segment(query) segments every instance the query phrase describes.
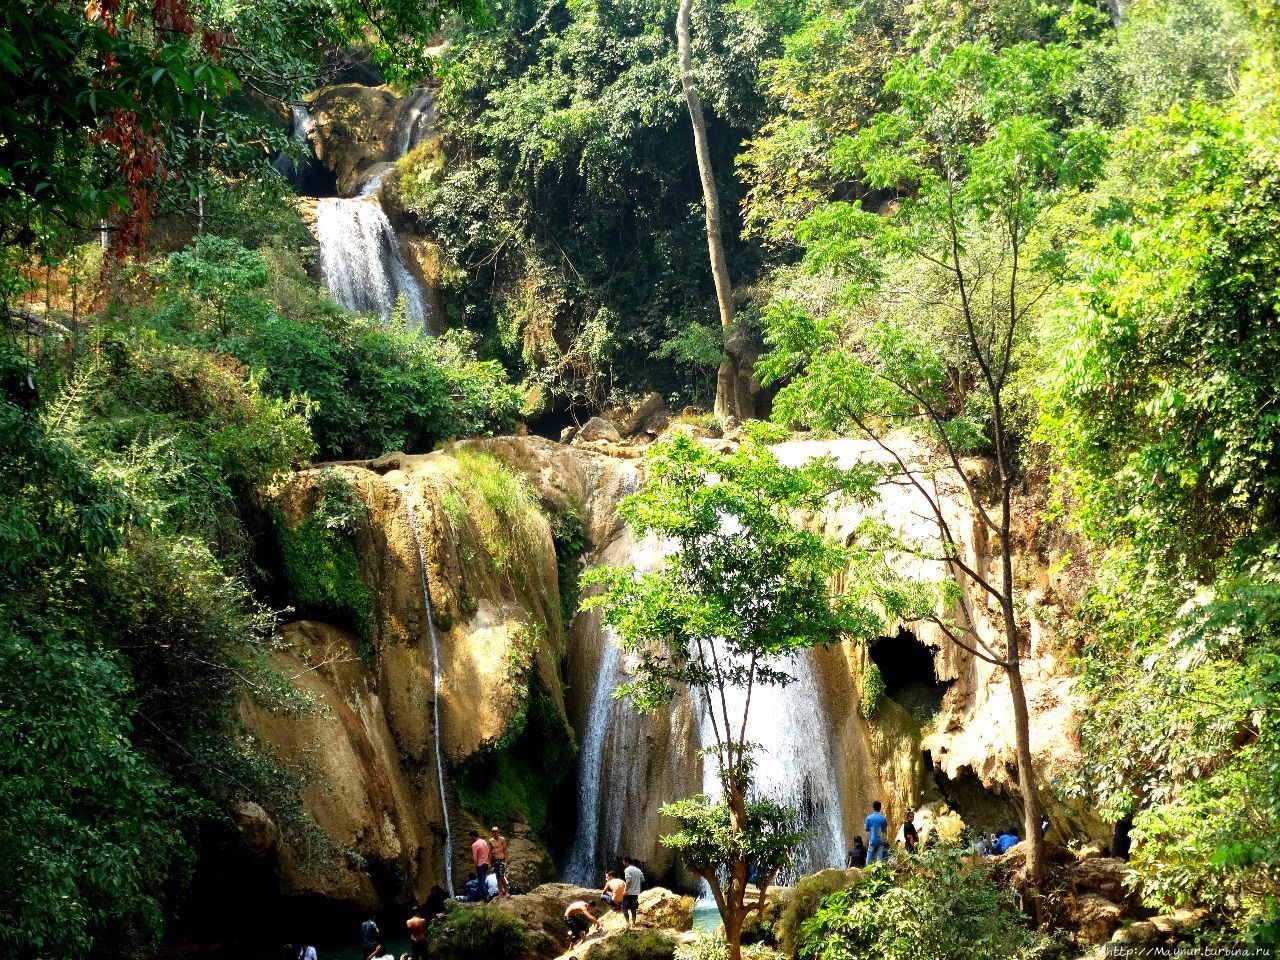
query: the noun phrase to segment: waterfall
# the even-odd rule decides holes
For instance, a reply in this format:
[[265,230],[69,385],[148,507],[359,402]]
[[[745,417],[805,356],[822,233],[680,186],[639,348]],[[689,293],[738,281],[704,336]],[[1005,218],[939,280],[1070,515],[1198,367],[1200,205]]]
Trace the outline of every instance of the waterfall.
[[393,134],[388,143],[387,160],[394,161],[405,155],[421,142],[438,117],[434,94],[429,88],[421,87],[416,89],[404,102],[398,114]]
[[411,499],[407,495],[405,501],[410,526],[417,551],[425,614],[431,643],[433,676],[433,699],[432,704],[434,749],[438,784],[444,828],[446,888],[451,898],[454,894],[452,863],[453,849],[448,804],[446,795],[440,733],[440,713],[439,709],[441,676],[438,639],[434,623],[423,548],[415,510]]
[[[754,686],[745,740],[756,745],[754,778],[756,793],[797,810],[800,828],[811,834],[792,854],[792,866],[778,875],[777,882],[786,886],[807,873],[844,864],[845,822],[837,776],[840,760],[833,749],[822,695],[818,683],[814,650],[802,650],[774,664],[795,679],[785,686],[760,685]],[[704,792],[711,797],[723,794],[713,756],[704,760]],[[734,686],[726,691],[729,715],[740,717],[746,692]],[[716,743],[708,711],[703,710],[702,745],[708,748]]]
[[381,178],[370,182],[358,198],[324,198],[316,204],[316,234],[320,249],[320,265],[325,282],[336,302],[354,312],[388,318],[401,296],[412,326],[425,325],[427,317],[424,295],[418,282],[408,269],[401,254],[399,240],[374,193]]
[[582,736],[579,762],[578,827],[566,859],[565,876],[568,881],[587,886],[597,885],[607,861],[620,855],[624,814],[631,804],[644,801],[634,788],[644,782],[643,772],[648,760],[643,720],[633,706],[615,697],[614,692],[626,678],[625,658],[615,642],[612,630],[604,627],[599,666]]
[[[755,758],[756,792],[797,810],[799,826],[811,836],[793,852],[793,865],[777,879],[786,884],[807,873],[844,864],[845,824],[838,774],[842,763],[833,746],[814,651],[804,649],[774,664],[795,679],[784,687],[759,685],[754,688],[745,739],[759,745]],[[607,628],[600,628],[600,660],[580,736],[578,779],[578,830],[569,849],[565,865],[565,880],[587,885],[596,883],[606,860],[620,852],[624,813],[635,804],[645,802],[650,751],[649,726],[631,703],[612,696],[627,674],[625,659]],[[653,538],[631,546],[624,559],[641,571],[656,569],[667,549]],[[713,797],[723,793],[712,757],[703,759],[703,792]],[[705,702],[700,695],[696,713],[702,717],[700,745],[707,748],[715,742]],[[740,716],[746,691],[734,687],[726,691],[730,714]],[[732,522],[725,522],[723,533],[732,534]]]

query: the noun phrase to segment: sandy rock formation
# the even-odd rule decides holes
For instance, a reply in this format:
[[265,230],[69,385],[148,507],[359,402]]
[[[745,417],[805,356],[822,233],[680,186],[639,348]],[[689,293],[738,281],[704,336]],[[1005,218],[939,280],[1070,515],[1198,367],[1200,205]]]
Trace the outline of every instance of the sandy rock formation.
[[[462,838],[469,827],[488,828],[459,808],[452,779],[468,760],[501,740],[527,694],[511,669],[519,658],[577,735],[579,778],[594,778],[600,794],[590,874],[626,853],[640,860],[650,880],[694,883],[657,839],[672,827],[657,813],[662,803],[701,791],[700,716],[685,698],[668,713],[641,716],[609,696],[622,677],[597,611],[582,611],[566,628],[560,623],[557,560],[547,516],[528,517],[522,534],[508,521],[487,522],[473,511],[477,479],[468,475],[463,453],[488,453],[528,477],[543,511],[580,518],[584,565],[657,563],[661,545],[634,542],[616,512],[619,501],[642,483],[643,462],[618,456],[614,444],[566,445],[530,436],[460,443],[449,451],[332,465],[370,509],[353,540],[362,581],[372,598],[366,639],[318,622],[292,624],[277,663],[320,707],[303,717],[276,717],[244,705],[247,728],[284,758],[310,756],[316,772],[303,797],[303,807],[334,845],[359,857],[331,857],[322,871],[284,826],[274,848],[283,890],[373,905],[398,892],[376,887],[359,860],[394,865],[408,892],[419,898],[444,878],[444,860],[452,854],[456,887],[471,869]],[[920,809],[922,824],[981,819],[1016,806],[1008,693],[1003,677],[927,629],[915,628],[938,680],[947,685],[933,717],[924,719],[888,696],[870,722],[861,716],[862,682],[871,661],[868,649],[845,644],[813,653],[835,755],[845,830],[852,836],[872,799],[882,799],[893,822],[908,809]],[[1039,775],[1044,783],[1076,763],[1075,727],[1079,706],[1047,617],[1028,624],[1031,646],[1026,667]],[[435,675],[417,550],[406,509],[416,509],[440,657],[439,736],[455,843],[446,851],[434,753]],[[553,862],[528,828],[501,823],[513,845],[513,876],[526,888],[551,874]],[[1050,604],[1056,590],[1047,571],[1051,561],[1029,536],[1020,545],[1019,575],[1033,604]],[[945,508],[972,563],[990,567],[992,550],[961,497],[944,489]],[[906,536],[924,538],[921,504],[893,485],[876,512]],[[295,476],[278,499],[285,523],[298,524],[315,508],[320,469]],[[847,463],[876,452],[854,440],[785,443],[777,449],[787,462],[828,453]],[[835,505],[818,521],[834,536],[851,537],[868,511]],[[1050,806],[1055,828],[1078,836],[1105,832],[1067,806]],[[1095,894],[1115,903],[1113,889],[1080,880],[1078,895]],[[905,559],[920,576],[941,576],[942,569],[918,558]],[[993,613],[971,598],[979,629],[993,629]],[[571,850],[556,850],[561,869]],[[606,725],[600,710],[617,706]]]

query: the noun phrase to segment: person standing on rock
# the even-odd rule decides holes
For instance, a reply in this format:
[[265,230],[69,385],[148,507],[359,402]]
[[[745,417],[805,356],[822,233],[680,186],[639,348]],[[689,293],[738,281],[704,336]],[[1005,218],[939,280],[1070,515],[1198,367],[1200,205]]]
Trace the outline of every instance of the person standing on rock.
[[590,913],[589,907],[597,902],[593,900],[576,900],[570,903],[564,914],[566,923],[569,929],[569,941],[571,945],[576,944],[589,930],[592,924],[600,926],[600,921]]
[[507,878],[508,852],[508,841],[500,832],[498,826],[492,826],[489,844],[492,857],[493,871],[497,879],[498,895],[505,898],[510,896]]
[[479,893],[483,895],[486,878],[490,869],[491,851],[488,843],[477,831],[473,830],[469,832],[472,839],[471,848],[471,853],[475,867],[475,876]]
[[917,829],[914,824],[914,812],[907,811],[903,825],[903,843],[906,854],[914,854],[917,850],[919,846],[919,838]]
[[411,946],[411,960],[424,960],[426,953],[426,939],[427,921],[421,916],[421,911],[418,907],[414,907],[410,919],[405,923],[410,936]]
[[873,811],[864,819],[864,828],[868,834],[867,855],[866,865],[870,866],[873,862],[884,862],[888,857],[887,819],[883,813],[881,801],[873,801]]
[[623,857],[624,868],[623,875],[625,883],[625,894],[623,900],[623,911],[627,919],[629,927],[635,925],[637,918],[639,896],[642,890],[644,879],[643,873],[630,857]]
[[606,903],[616,912],[622,912],[626,889],[626,881],[618,877],[611,871],[605,871],[605,882],[601,898]]

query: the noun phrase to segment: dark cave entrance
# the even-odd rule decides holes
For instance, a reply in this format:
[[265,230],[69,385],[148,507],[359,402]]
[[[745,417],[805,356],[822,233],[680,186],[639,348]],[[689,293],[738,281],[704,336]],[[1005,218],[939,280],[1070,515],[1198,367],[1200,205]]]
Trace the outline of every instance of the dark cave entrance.
[[885,687],[885,695],[906,710],[922,724],[926,723],[939,709],[950,682],[939,681],[934,664],[934,651],[908,630],[900,629],[896,635],[880,637],[871,643],[868,652],[869,658],[877,667]]
[[969,766],[961,767],[952,778],[934,765],[930,753],[924,750],[922,757],[925,777],[931,776],[940,796],[964,821],[967,826],[985,836],[993,832],[1000,833],[1012,826],[1021,836],[1023,821],[1021,797],[985,786]]

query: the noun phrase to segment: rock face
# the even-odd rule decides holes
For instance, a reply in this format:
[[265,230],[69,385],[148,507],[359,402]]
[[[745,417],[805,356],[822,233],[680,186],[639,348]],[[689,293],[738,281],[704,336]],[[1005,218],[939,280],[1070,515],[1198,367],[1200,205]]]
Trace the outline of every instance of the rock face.
[[388,139],[393,135],[401,99],[388,87],[348,83],[322,88],[304,99],[312,118],[310,141],[320,162],[335,175],[340,195],[349,196],[357,192],[362,176],[374,165],[386,160]]
[[[306,758],[312,770],[301,801],[324,839],[313,843],[281,823],[275,841],[267,824],[280,821],[246,808],[236,815],[247,846],[274,860],[282,891],[372,906],[391,900],[421,899],[452,870],[456,887],[470,871],[464,832],[490,826],[468,808],[484,785],[466,779],[487,758],[512,748],[512,719],[526,715],[531,690],[539,690],[561,730],[521,749],[535,756],[570,742],[569,725],[579,752],[572,776],[552,804],[555,821],[574,830],[555,842],[555,860],[528,825],[499,822],[512,843],[512,875],[526,888],[556,873],[596,884],[603,866],[628,853],[641,862],[649,880],[694,886],[658,838],[672,827],[657,813],[663,803],[702,791],[700,711],[680,697],[669,712],[644,716],[611,696],[626,668],[602,627],[599,611],[582,611],[566,626],[560,617],[561,574],[580,565],[658,563],[661,544],[634,541],[617,515],[617,503],[642,483],[643,461],[605,453],[612,445],[567,445],[529,436],[469,442],[426,456],[397,455],[303,472],[287,482],[278,501],[283,524],[300,525],[315,509],[324,479],[335,471],[369,510],[350,541],[370,602],[364,634],[312,619],[289,625],[275,664],[316,703],[310,713],[283,717],[243,704],[246,729],[286,761]],[[989,829],[1017,806],[1008,689],[1003,677],[927,628],[898,633],[869,648],[841,645],[812,652],[814,693],[821,710],[836,769],[831,770],[845,841],[857,831],[872,799],[882,799],[892,822],[909,809],[921,809],[920,824],[959,829],[960,818]],[[1046,617],[1025,623],[1030,642],[1025,664],[1038,772],[1042,784],[1074,764],[1078,704]],[[528,479],[534,509],[516,517],[481,509],[487,477],[476,473],[475,456],[492,457]],[[1058,587],[1048,572],[1053,557],[1025,529],[1019,533],[1019,578],[1033,611],[1051,605]],[[920,684],[932,697],[923,713],[910,684],[889,690],[870,722],[861,713],[862,684],[873,661],[887,677],[894,669],[924,669]],[[944,509],[971,564],[990,570],[993,549],[958,492],[943,489]],[[923,539],[922,506],[901,486],[888,486],[876,513],[905,535]],[[783,443],[777,451],[788,463],[827,453],[846,463],[876,453],[864,443],[838,441]],[[579,518],[581,560],[557,558],[549,516]],[[1101,834],[1098,823],[1065,806],[1050,806],[1055,829],[1079,839]],[[834,506],[816,521],[835,537],[852,537],[868,510]],[[995,613],[979,598],[969,598],[978,629],[993,630]],[[1115,901],[1112,889],[1082,879],[1077,893]],[[912,558],[912,573],[937,578],[941,569]],[[420,566],[409,507],[416,515],[424,563]],[[545,805],[555,784],[537,786]],[[449,813],[452,847],[445,841],[445,812]],[[437,672],[429,624],[436,627]],[[1109,865],[1083,868],[1111,876]]]

